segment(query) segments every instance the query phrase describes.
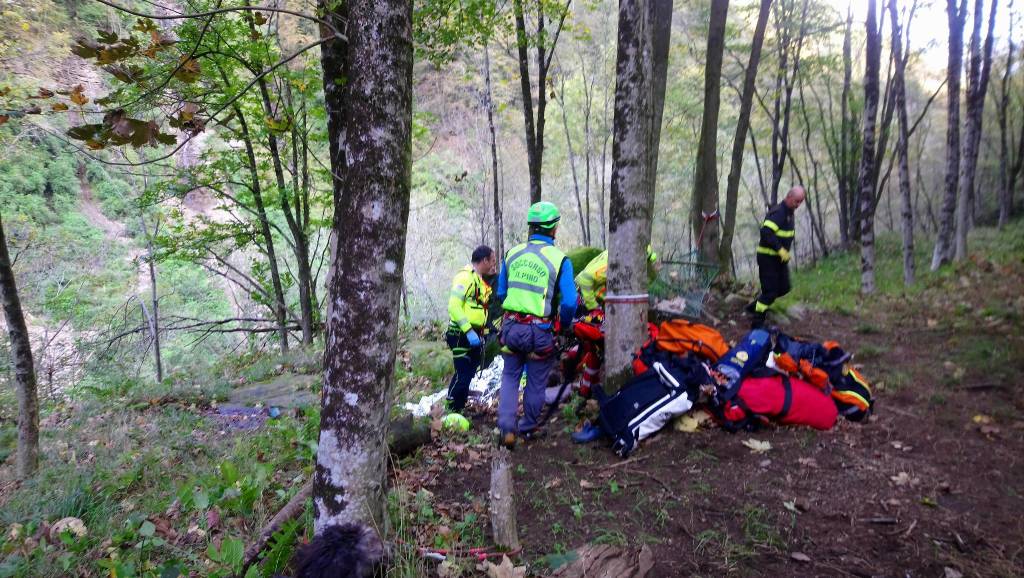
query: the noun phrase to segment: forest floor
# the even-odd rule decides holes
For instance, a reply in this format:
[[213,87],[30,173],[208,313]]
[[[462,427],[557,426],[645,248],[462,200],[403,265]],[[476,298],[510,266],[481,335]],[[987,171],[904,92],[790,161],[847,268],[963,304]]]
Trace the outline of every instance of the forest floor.
[[[913,294],[884,294],[872,299],[851,298],[780,321],[783,331],[817,340],[839,340],[875,386],[876,413],[863,425],[842,420],[830,433],[798,428],[776,428],[731,434],[715,427],[687,434],[667,428],[624,461],[599,444],[578,447],[570,441],[565,416],[549,425],[550,436],[513,451],[522,557],[537,571],[566,558],[558,555],[588,544],[606,544],[636,550],[646,546],[653,554],[653,576],[790,575],[813,576],[1024,576],[1024,354],[1024,242],[1018,237],[1002,238],[1003,255],[972,259],[941,275],[929,276]],[[457,517],[480,507],[470,498],[487,495],[490,474],[487,445],[452,441],[430,453],[419,466],[403,468],[398,478],[414,492],[425,488],[434,498],[434,508]],[[739,311],[722,311],[727,339],[741,337],[746,324]],[[772,450],[757,455],[741,443],[752,438],[769,442]],[[795,278],[810,285],[803,290],[827,291],[809,274]],[[493,416],[485,416],[473,429],[487,433],[494,427]]]

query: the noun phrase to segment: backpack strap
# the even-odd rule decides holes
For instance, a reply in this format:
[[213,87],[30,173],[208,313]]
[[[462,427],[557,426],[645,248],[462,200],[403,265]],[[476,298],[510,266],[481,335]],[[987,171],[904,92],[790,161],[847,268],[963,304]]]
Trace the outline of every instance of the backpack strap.
[[793,395],[791,382],[788,376],[783,374],[781,377],[784,390],[784,399],[782,407],[779,413],[774,416],[779,419],[783,418],[787,415],[791,408]]

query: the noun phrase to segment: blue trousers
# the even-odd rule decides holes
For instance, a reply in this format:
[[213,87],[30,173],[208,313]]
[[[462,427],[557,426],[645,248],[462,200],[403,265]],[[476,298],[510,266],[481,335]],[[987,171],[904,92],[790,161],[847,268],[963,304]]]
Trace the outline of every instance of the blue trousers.
[[[550,326],[517,322],[506,320],[502,327],[501,338],[504,366],[499,397],[498,426],[501,433],[513,432],[526,433],[538,427],[544,405],[544,395],[550,374],[557,360],[554,348],[554,339]],[[526,386],[523,398],[523,416],[517,423],[519,387],[524,370],[526,374]]]

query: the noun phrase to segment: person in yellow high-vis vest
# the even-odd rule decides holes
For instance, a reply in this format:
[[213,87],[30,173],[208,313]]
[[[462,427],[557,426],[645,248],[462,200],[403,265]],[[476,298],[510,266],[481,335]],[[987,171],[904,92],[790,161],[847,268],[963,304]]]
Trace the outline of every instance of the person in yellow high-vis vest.
[[[502,445],[513,447],[518,436],[528,440],[537,435],[545,399],[544,395],[550,373],[557,359],[554,337],[555,320],[560,320],[562,330],[570,333],[577,304],[577,297],[572,263],[554,243],[560,216],[557,207],[548,201],[532,204],[528,211],[529,239],[510,249],[505,256],[498,279],[497,294],[504,310],[500,336],[504,366],[499,398],[498,421]],[[526,371],[526,387],[523,397],[523,417],[517,420],[520,379]]]
[[791,286],[788,265],[790,258],[790,252],[795,236],[795,227],[794,214],[805,199],[805,192],[802,186],[794,186],[787,194],[782,202],[770,208],[760,230],[760,237],[756,252],[761,292],[757,299],[746,307],[751,316],[751,326],[756,329],[762,327],[766,320],[768,310],[775,300],[789,293]]
[[[582,371],[579,391],[584,397],[588,397],[590,390],[600,382],[600,372],[603,356],[603,332],[601,328],[604,318],[604,306],[607,288],[608,250],[604,250],[591,260],[575,278],[582,302],[583,310],[578,310],[576,316],[578,330],[584,327],[580,322],[588,324],[601,333],[602,337],[598,343],[587,339],[581,331],[576,332],[581,342],[580,346]],[[657,255],[650,244],[646,250],[648,265],[648,274],[652,279],[658,268]]]
[[471,257],[471,264],[466,266],[455,275],[449,295],[448,308],[450,323],[445,337],[447,344],[452,351],[455,372],[450,381],[447,394],[447,404],[450,411],[461,412],[466,405],[470,383],[481,362],[483,347],[483,339],[488,319],[488,309],[493,289],[484,278],[494,275],[497,259],[496,253],[489,247],[482,245],[474,250]]
[[[609,254],[608,250],[604,250],[591,260],[581,272],[575,278],[575,282],[578,288],[586,311],[603,310],[607,286],[607,271]],[[657,268],[657,255],[653,250],[652,246],[648,244],[646,252],[648,263],[648,275],[652,277]]]

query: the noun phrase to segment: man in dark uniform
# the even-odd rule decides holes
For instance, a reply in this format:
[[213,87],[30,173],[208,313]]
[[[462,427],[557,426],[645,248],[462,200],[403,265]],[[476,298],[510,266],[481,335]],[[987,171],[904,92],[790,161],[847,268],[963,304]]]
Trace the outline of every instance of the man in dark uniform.
[[756,250],[761,292],[757,299],[746,307],[751,316],[751,327],[756,329],[764,326],[769,308],[775,300],[789,293],[791,288],[788,267],[790,252],[795,235],[794,212],[801,205],[805,198],[805,192],[802,186],[794,186],[787,194],[782,202],[770,208],[760,230],[760,240]]

